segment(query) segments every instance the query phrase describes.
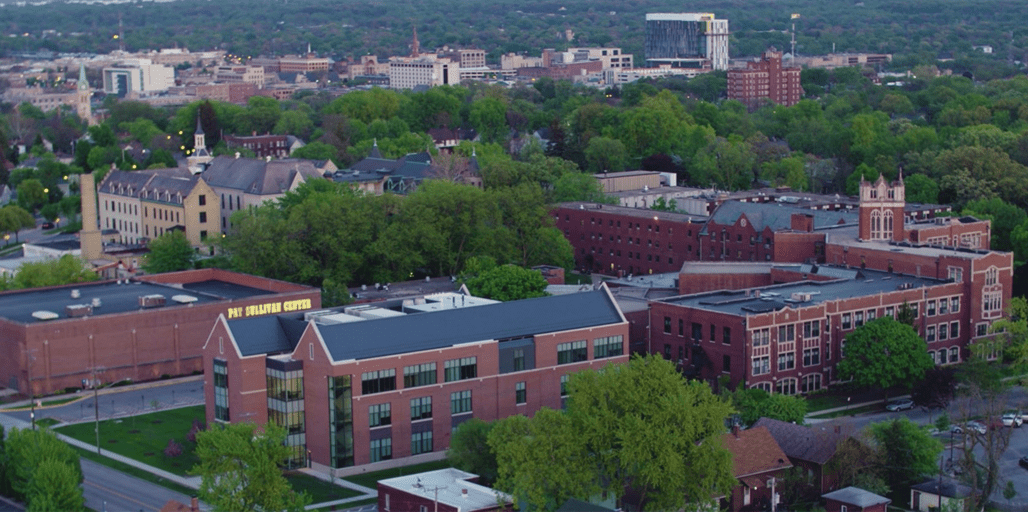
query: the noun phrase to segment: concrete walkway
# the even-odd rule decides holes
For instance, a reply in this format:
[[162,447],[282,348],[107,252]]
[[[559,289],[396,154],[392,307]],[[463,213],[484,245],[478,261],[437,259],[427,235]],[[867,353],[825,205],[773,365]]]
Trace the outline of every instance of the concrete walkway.
[[308,468],[302,468],[298,470],[308,476],[361,493],[363,495],[343,499],[326,502],[312,504],[306,507],[306,510],[311,510],[335,506],[370,499],[377,499],[377,490],[356,484],[337,478],[333,480],[331,476]]
[[182,486],[194,489],[198,489],[201,481],[201,477],[183,477],[138,461],[107,450],[100,449],[99,452],[95,446],[64,435],[57,433],[57,437],[68,444],[96,453],[103,456],[137,468]]
[[[105,387],[96,391],[96,395],[101,396],[145,389],[149,389],[181,383],[203,381],[203,374],[178,378],[161,380],[115,387]],[[37,398],[37,402],[43,403],[51,401],[73,398],[75,399],[61,404],[46,406],[36,406],[37,411],[66,406],[95,397],[92,389],[87,389],[74,393]],[[19,409],[30,406],[32,401],[28,399],[7,403],[0,406],[0,413],[14,409]],[[11,390],[3,389],[0,393],[7,394],[11,394]]]

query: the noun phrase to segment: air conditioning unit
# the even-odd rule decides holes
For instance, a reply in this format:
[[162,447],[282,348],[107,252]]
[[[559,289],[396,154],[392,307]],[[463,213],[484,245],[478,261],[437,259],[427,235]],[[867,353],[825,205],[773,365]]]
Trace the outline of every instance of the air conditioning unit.
[[74,318],[87,316],[91,314],[93,309],[91,305],[87,304],[77,304],[75,305],[70,305],[66,306],[65,310],[67,317]]
[[138,300],[139,302],[139,307],[144,308],[150,308],[161,307],[166,304],[166,299],[163,295],[157,294],[153,294],[149,295],[139,296]]

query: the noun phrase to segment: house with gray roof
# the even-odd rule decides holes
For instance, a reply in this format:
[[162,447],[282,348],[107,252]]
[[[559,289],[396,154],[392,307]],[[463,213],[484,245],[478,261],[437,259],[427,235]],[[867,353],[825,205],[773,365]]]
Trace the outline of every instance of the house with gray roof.
[[322,179],[323,173],[318,169],[313,161],[297,159],[256,159],[225,156],[218,156],[208,163],[201,176],[213,190],[220,202],[220,232],[226,232],[229,227],[230,216],[236,211],[252,206],[259,206],[267,201],[281,198],[286,192],[294,190],[306,181],[314,179]]
[[890,499],[856,487],[848,487],[825,494],[821,497],[826,500],[826,512],[886,512],[891,501]]

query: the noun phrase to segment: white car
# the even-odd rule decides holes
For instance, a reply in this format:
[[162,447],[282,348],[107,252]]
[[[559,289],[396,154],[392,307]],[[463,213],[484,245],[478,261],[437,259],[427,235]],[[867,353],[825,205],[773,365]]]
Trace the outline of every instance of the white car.
[[965,427],[970,432],[976,432],[983,435],[987,432],[987,427],[982,423],[978,421],[969,421],[965,426],[957,425],[953,425],[952,432],[956,434],[960,434],[964,433]]
[[914,404],[912,400],[908,399],[898,399],[891,401],[886,405],[886,409],[891,412],[895,412],[903,410],[908,410],[913,408]]
[[1019,411],[1008,411],[1003,414],[1002,418],[1002,422],[1005,427],[1020,427],[1023,423],[1023,414]]

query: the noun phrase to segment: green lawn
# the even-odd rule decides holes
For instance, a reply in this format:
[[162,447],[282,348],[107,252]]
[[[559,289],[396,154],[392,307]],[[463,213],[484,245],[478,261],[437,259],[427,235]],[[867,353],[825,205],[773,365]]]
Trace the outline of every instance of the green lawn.
[[98,463],[124,473],[149,482],[156,484],[187,496],[195,496],[197,491],[166,480],[153,474],[124,463],[97,454],[93,451],[84,450],[73,445],[72,447],[81,457]]
[[430,462],[401,467],[385,470],[344,477],[347,481],[373,489],[376,489],[379,480],[428,471],[451,467],[449,463],[445,460]]
[[44,427],[52,427],[57,424],[62,423],[60,421],[52,418],[42,418],[36,421],[37,426],[41,428]]
[[312,503],[319,503],[348,498],[360,495],[360,493],[344,487],[339,486],[305,474],[300,472],[286,472],[284,475],[292,487],[297,492],[307,492],[312,498]]
[[[105,449],[181,476],[187,476],[187,471],[199,461],[194,453],[195,444],[187,441],[186,437],[194,419],[204,420],[204,406],[200,405],[151,413],[122,419],[100,421],[101,448]],[[94,423],[88,422],[55,429],[61,433],[90,444],[95,444]],[[182,454],[174,458],[167,457],[163,453],[170,439],[174,439],[182,448]]]
[[567,272],[565,275],[565,284],[573,285],[576,284],[592,284],[592,275],[585,275],[572,272]]

